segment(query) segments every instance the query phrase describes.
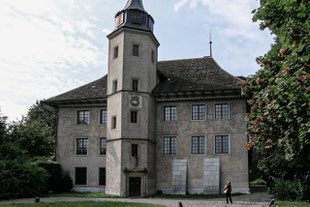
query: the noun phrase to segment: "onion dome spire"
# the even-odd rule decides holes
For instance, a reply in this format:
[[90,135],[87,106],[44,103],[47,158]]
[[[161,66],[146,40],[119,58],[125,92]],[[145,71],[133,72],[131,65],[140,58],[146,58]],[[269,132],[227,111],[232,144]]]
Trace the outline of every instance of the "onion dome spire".
[[142,11],[146,11],[144,10],[143,1],[141,0],[128,0],[128,1],[124,9],[122,10],[132,9],[136,9]]
[[151,15],[148,14],[144,8],[143,4],[143,0],[128,0],[126,5],[123,10],[120,11],[115,15],[116,21],[115,31],[122,27],[152,32],[153,34],[153,30],[154,20]]

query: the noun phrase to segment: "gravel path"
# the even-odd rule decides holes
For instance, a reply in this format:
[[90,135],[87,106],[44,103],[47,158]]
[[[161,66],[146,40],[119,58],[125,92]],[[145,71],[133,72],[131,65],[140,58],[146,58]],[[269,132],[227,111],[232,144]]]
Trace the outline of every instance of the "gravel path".
[[[67,202],[80,201],[95,201],[99,202],[110,201],[142,203],[159,204],[164,205],[168,207],[179,207],[178,204],[181,201],[184,207],[227,207],[249,207],[247,206],[254,207],[268,207],[268,203],[273,197],[264,192],[257,192],[249,195],[245,195],[237,196],[232,197],[234,204],[226,204],[225,198],[207,199],[173,199],[151,198],[138,198],[134,199],[128,198],[92,198],[70,197],[59,197],[41,198],[41,202],[59,202],[63,201]],[[18,199],[15,200],[0,201],[0,206],[1,204],[24,203],[32,203],[34,199]]]

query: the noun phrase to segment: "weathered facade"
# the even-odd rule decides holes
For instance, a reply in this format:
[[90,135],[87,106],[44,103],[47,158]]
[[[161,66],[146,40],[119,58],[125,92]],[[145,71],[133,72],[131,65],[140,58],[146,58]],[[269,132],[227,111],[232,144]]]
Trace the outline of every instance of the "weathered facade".
[[157,61],[159,43],[153,33],[154,20],[144,9],[142,0],[128,0],[125,8],[116,14],[116,28],[109,36],[109,63],[108,74],[98,80],[58,96],[48,99],[45,103],[58,108],[57,149],[57,159],[65,170],[69,171],[74,183],[74,191],[99,191],[122,196],[142,196],[160,192],[170,194],[220,194],[226,182],[230,180],[233,185],[233,192],[249,193],[248,174],[248,164],[246,124],[243,118],[246,112],[246,99],[242,96],[238,84],[241,80],[223,70],[212,57],[166,61]]

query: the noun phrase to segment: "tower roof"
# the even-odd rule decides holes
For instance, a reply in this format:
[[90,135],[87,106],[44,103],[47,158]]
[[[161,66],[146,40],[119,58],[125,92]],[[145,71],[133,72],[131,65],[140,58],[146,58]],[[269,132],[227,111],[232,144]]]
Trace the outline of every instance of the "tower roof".
[[145,12],[143,4],[143,1],[141,0],[128,0],[128,1],[124,9],[122,10],[135,9],[140,10]]

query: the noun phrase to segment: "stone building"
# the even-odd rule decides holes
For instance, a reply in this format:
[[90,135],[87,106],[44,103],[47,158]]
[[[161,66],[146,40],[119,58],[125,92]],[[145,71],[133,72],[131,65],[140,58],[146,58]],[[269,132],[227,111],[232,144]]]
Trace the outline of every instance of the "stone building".
[[57,159],[65,170],[69,172],[74,182],[74,191],[98,191],[121,196],[142,196],[155,193],[178,194],[221,194],[224,186],[229,179],[232,183],[234,192],[249,193],[248,162],[246,124],[244,117],[246,110],[246,99],[242,95],[238,84],[241,80],[222,69],[212,57],[165,61],[157,61],[159,43],[153,33],[154,18],[145,11],[142,0],[128,0],[125,8],[117,13],[115,30],[107,36],[109,40],[109,53],[108,74],[95,81],[55,97],[48,99],[46,103],[58,109],[57,140]]

